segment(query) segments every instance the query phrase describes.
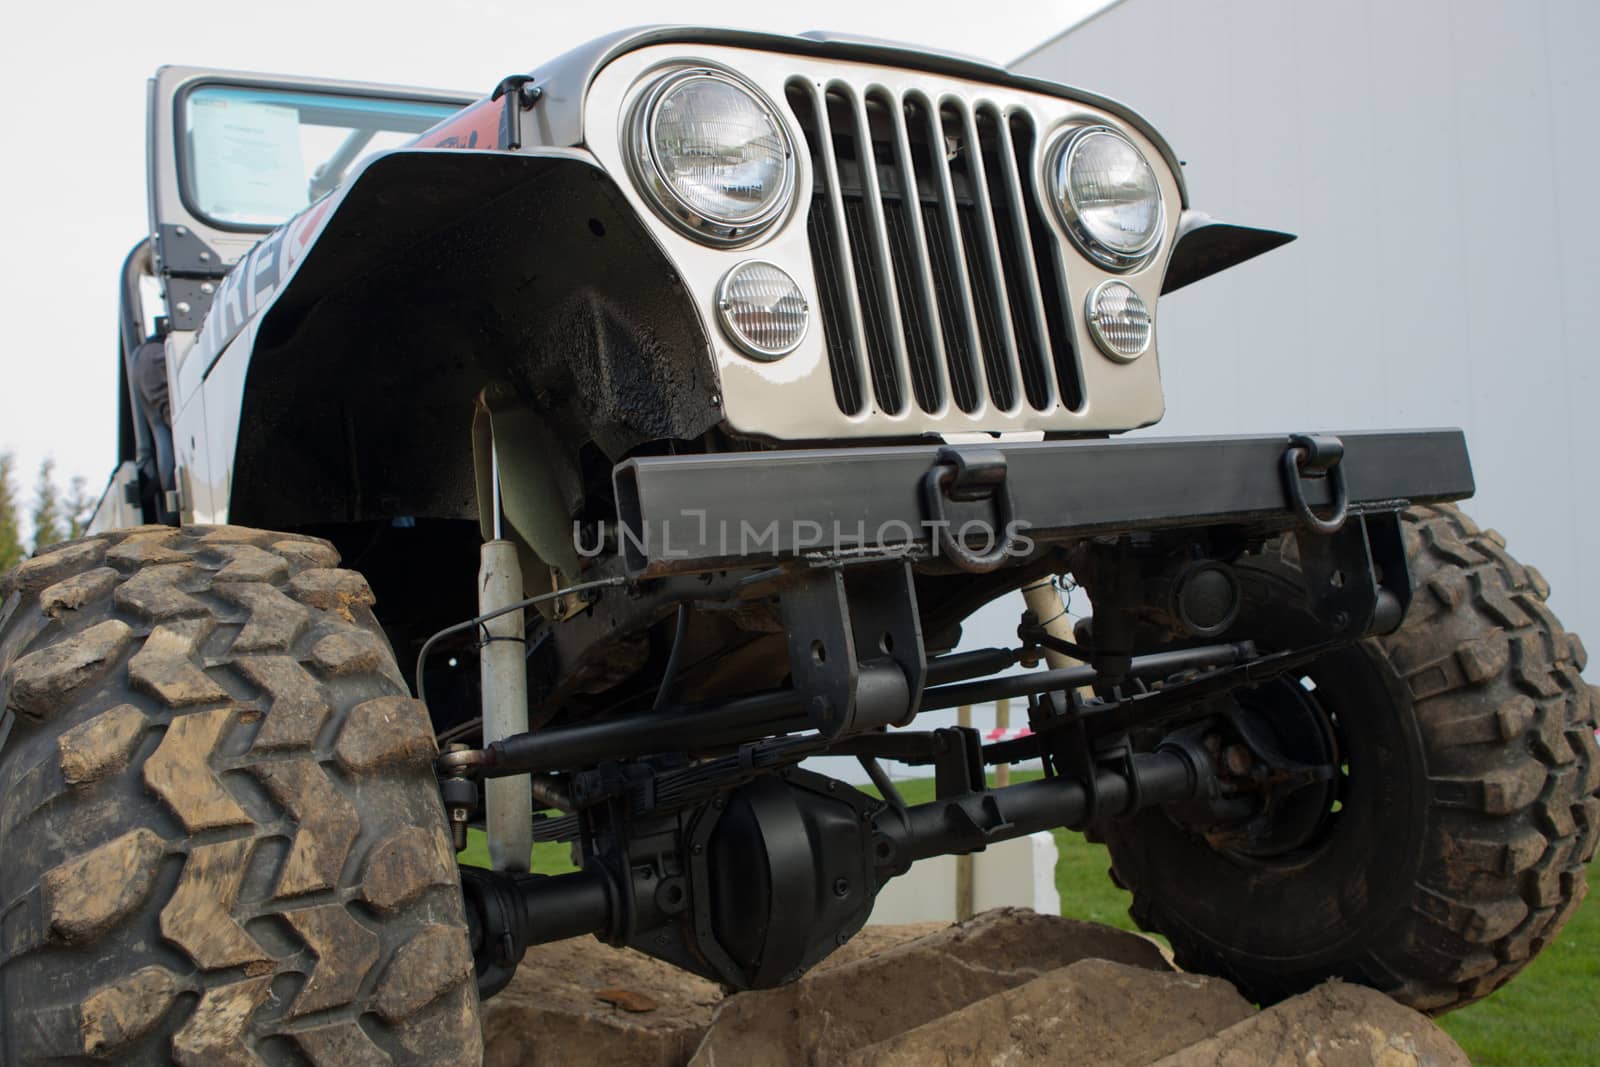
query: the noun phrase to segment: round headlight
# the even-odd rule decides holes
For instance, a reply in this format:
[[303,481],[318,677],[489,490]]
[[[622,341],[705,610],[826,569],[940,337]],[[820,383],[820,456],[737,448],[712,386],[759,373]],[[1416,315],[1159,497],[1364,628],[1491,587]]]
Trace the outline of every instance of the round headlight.
[[1067,228],[1084,253],[1105,266],[1120,270],[1139,265],[1155,251],[1161,240],[1164,216],[1160,190],[1154,170],[1137,148],[1122,135],[1104,126],[1081,128],[1065,141],[1057,158],[1054,184],[1056,205]]
[[1092,338],[1105,354],[1120,362],[1130,362],[1142,355],[1150,346],[1153,333],[1153,320],[1148,307],[1140,296],[1123,281],[1105,280],[1092,290],[1087,301],[1086,315]]
[[740,349],[753,358],[765,361],[777,360],[797,348],[806,333],[809,315],[808,304],[794,279],[778,266],[762,261],[747,261],[732,268],[721,282],[716,296],[723,329]]
[[637,180],[663,216],[700,237],[718,243],[736,243],[759,234],[787,209],[794,183],[795,157],[787,131],[768,102],[752,87],[722,71],[694,68],[665,75],[646,93],[634,114],[633,163]]

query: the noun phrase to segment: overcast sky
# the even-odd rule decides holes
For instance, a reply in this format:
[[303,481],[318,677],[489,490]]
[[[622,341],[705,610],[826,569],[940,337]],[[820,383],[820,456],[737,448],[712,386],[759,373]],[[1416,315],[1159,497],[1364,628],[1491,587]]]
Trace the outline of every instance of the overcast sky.
[[764,5],[624,0],[575,4],[391,1],[379,4],[283,0],[270,4],[150,4],[58,0],[12,9],[0,46],[15,124],[0,173],[8,226],[0,277],[6,343],[0,355],[0,450],[16,453],[24,496],[29,496],[40,459],[54,455],[62,484],[73,474],[86,476],[96,496],[111,472],[115,455],[117,273],[123,256],[145,232],[145,81],[160,64],[177,64],[378,81],[485,92],[502,77],[613,29],[651,23],[734,25],[789,33],[820,28],[918,43],[1006,62],[1106,5],[1107,0],[869,2],[830,0]]

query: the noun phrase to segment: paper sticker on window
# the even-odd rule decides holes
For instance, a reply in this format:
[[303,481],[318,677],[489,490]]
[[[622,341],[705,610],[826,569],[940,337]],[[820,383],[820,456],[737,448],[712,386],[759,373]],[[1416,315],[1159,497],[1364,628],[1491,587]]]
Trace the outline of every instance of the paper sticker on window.
[[217,219],[246,224],[259,223],[275,224],[304,208],[308,203],[307,182],[302,160],[298,110],[290,107],[198,94],[189,101],[193,163],[193,186],[201,212]]

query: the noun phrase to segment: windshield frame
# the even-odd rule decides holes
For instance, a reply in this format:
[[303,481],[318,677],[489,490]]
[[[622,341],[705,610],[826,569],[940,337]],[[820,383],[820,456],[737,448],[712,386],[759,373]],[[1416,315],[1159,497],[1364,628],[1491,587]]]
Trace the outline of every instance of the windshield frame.
[[[308,202],[306,207],[277,223],[248,223],[216,217],[201,208],[194,184],[194,162],[190,156],[189,139],[186,135],[189,100],[195,92],[216,87],[275,92],[301,96],[328,96],[448,106],[455,110],[440,116],[434,126],[446,121],[476,101],[456,96],[421,91],[401,93],[299,84],[270,78],[261,79],[208,76],[188,81],[173,95],[171,115],[176,184],[181,206],[197,221],[218,231],[245,234],[267,234],[280,227],[324,197]],[[364,153],[351,163],[351,167],[365,158]],[[348,179],[348,169],[340,184]]]

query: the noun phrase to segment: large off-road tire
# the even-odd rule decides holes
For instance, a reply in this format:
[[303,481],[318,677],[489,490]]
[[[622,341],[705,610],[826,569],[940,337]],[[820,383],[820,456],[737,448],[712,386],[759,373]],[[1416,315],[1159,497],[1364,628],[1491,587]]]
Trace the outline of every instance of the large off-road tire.
[[[1595,737],[1597,701],[1580,675],[1586,656],[1576,636],[1566,633],[1544,605],[1549,589],[1540,575],[1508,556],[1502,539],[1448,506],[1407,510],[1402,524],[1416,595],[1398,632],[1326,655],[1294,677],[1246,696],[1269,714],[1293,716],[1306,707],[1325,717],[1343,768],[1306,835],[1280,851],[1219,847],[1162,810],[1104,826],[1116,880],[1134,894],[1130,914],[1142,928],[1166,935],[1181,967],[1228,977],[1252,1000],[1273,1003],[1333,975],[1375,987],[1418,1009],[1438,1014],[1482,998],[1513,976],[1551,941],[1585,897],[1585,868],[1600,838],[1600,754]],[[1292,551],[1276,546],[1242,569],[1247,605],[1240,630],[1286,647],[1309,642],[1315,630]]]
[[16,717],[0,759],[0,1055],[6,1067],[49,1060],[216,1065],[474,1063],[482,1057],[477,998],[455,863],[431,766],[435,743],[425,710],[409,696],[370,608],[371,590],[322,540],[242,529],[146,527],[55,547],[0,578],[0,706]]

